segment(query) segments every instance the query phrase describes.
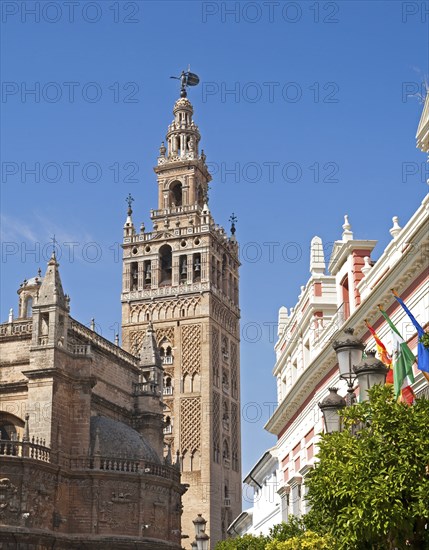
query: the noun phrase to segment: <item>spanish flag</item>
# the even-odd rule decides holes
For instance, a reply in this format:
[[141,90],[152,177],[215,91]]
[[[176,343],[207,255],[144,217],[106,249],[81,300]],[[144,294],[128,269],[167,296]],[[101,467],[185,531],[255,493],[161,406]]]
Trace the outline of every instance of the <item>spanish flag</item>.
[[386,383],[394,384],[393,382],[392,358],[383,343],[380,339],[375,331],[375,329],[371,326],[367,320],[365,320],[365,323],[375,340],[378,354],[381,361],[385,366],[389,368],[386,379]]

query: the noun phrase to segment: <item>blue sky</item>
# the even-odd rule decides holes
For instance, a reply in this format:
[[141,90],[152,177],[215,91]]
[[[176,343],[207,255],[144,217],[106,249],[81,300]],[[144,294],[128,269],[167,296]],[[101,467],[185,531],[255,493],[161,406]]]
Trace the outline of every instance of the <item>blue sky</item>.
[[[94,316],[99,332],[111,339],[120,321],[121,265],[118,254],[126,212],[125,197],[130,191],[134,197],[134,222],[149,225],[149,208],[156,208],[156,179],[152,170],[178,95],[177,83],[169,78],[188,66],[201,77],[201,85],[189,92],[213,177],[210,206],[217,222],[227,226],[232,211],[238,215],[237,236],[241,244],[243,473],[247,472],[274,439],[262,430],[276,399],[272,329],[280,305],[293,306],[308,275],[310,239],[317,234],[328,244],[340,237],[344,213],[348,214],[356,237],[379,239],[374,258],[388,242],[392,216],[397,215],[403,226],[427,192],[425,156],[415,148],[415,135],[422,108],[419,98],[428,76],[428,2],[341,1],[337,2],[116,2],[105,0],[98,2],[78,2],[72,18],[65,2],[2,2],[1,192],[2,208],[1,319],[6,321],[9,308],[16,308],[18,284],[44,266],[49,240],[54,233],[62,248],[61,271],[64,287],[71,296],[72,315],[87,324]],[[24,170],[36,169],[36,176]]]

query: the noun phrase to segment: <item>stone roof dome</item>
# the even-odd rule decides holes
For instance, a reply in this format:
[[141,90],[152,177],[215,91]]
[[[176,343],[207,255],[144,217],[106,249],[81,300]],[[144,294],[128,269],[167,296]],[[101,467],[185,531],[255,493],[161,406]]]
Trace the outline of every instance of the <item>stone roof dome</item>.
[[189,99],[185,98],[179,98],[176,102],[173,109],[173,113],[176,114],[177,111],[182,110],[186,110],[193,114],[193,107]]
[[148,441],[132,428],[125,424],[103,416],[92,416],[90,420],[90,454],[94,455],[94,447],[96,443],[96,435],[98,435],[98,440],[101,457],[121,457],[125,455],[131,459],[142,459],[160,464],[161,462],[157,454]]

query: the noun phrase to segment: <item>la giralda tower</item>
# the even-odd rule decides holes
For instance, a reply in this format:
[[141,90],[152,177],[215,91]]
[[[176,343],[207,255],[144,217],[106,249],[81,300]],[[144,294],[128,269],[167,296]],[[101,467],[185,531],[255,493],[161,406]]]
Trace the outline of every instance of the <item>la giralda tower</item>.
[[194,538],[193,520],[201,513],[206,520],[211,549],[225,536],[228,525],[241,511],[240,390],[239,331],[239,257],[233,216],[230,236],[215,222],[208,205],[208,184],[211,179],[200,144],[200,132],[193,119],[193,108],[182,81],[181,96],[173,106],[174,119],[167,129],[166,140],[161,145],[155,171],[158,188],[158,208],[150,211],[153,231],[146,231],[143,223],[137,231],[132,220],[131,200],[124,229],[123,247],[122,336],[123,348],[137,355],[149,323],[153,324],[163,364],[162,394],[165,405],[164,415],[165,457],[178,456],[182,471],[182,483],[190,485],[183,498],[182,533],[190,536],[182,542],[189,548]]

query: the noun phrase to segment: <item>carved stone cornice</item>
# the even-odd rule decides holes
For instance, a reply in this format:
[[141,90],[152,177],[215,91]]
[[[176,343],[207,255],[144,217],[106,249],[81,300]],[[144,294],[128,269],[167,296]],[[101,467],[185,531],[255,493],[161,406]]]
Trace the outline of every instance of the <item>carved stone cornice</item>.
[[20,380],[20,381],[0,383],[0,393],[4,393],[27,392],[28,390],[28,381],[26,380]]

